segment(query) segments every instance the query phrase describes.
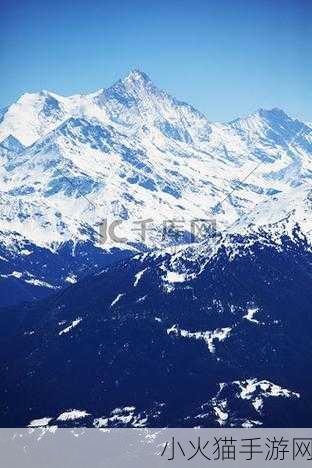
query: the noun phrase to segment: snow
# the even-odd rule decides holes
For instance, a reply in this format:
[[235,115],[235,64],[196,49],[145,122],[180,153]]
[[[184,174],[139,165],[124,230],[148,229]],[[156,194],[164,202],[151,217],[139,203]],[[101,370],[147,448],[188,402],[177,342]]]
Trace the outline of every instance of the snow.
[[42,286],[51,289],[58,289],[58,287],[51,284],[47,282],[33,277],[33,275],[27,271],[23,272],[13,271],[12,273],[4,274],[0,274],[1,279],[2,278],[7,279],[11,277],[23,280],[25,283],[34,285],[35,286]]
[[274,398],[278,397],[287,398],[300,398],[300,394],[281,387],[278,385],[266,380],[258,380],[255,378],[251,379],[248,379],[244,381],[237,381],[233,382],[239,389],[239,397],[244,400],[250,400],[252,404],[256,411],[260,413],[263,407],[265,398],[273,397]]
[[96,428],[99,428],[108,427],[109,422],[109,418],[102,417],[100,418],[96,418],[93,423]]
[[73,273],[70,274],[65,278],[65,282],[72,284],[75,284],[77,282],[77,278],[75,274]]
[[135,276],[135,281],[133,285],[135,288],[138,284],[138,283],[147,269],[147,268],[144,269],[138,272]]
[[112,425],[117,426],[127,426],[134,427],[138,428],[147,426],[147,416],[138,412],[134,406],[126,406],[122,408],[116,408],[111,411],[110,415],[104,417],[96,418],[92,424],[97,428],[104,428],[108,427]]
[[222,401],[217,403],[220,406],[214,406],[214,411],[217,417],[217,421],[221,427],[222,426],[227,422],[229,416],[227,412],[225,410],[227,405],[227,401],[225,400]]
[[74,410],[69,410],[64,412],[57,417],[57,421],[70,421],[79,419],[84,418],[90,415],[90,413],[89,413],[84,410],[80,410],[72,409]]
[[7,276],[12,276],[18,279],[19,279],[24,275],[22,274],[24,273],[15,271],[13,272],[9,275]]
[[[205,116],[187,104],[179,101],[156,87],[144,73],[136,70],[109,88],[89,94],[64,97],[48,91],[24,94],[5,111],[0,126],[0,141],[14,138],[27,147],[18,154],[5,150],[0,172],[1,198],[0,204],[1,242],[11,245],[18,234],[39,246],[54,250],[67,240],[88,241],[104,220],[123,220],[116,232],[132,246],[141,242],[140,232],[134,230],[136,220],[154,218],[144,243],[147,248],[166,247],[171,244],[168,238],[163,238],[161,226],[168,220],[182,220],[184,230],[189,231],[192,220],[212,218],[216,220],[218,231],[229,227],[231,232],[258,231],[261,226],[270,232],[276,223],[281,223],[279,235],[290,233],[297,222],[306,235],[312,228],[311,213],[312,129],[278,109],[260,110],[248,116],[226,124],[209,122]],[[184,282],[189,278],[184,271],[168,268],[165,279],[169,286]],[[98,237],[96,242],[103,247],[110,248],[116,245],[110,238],[104,246]],[[65,281],[72,283],[76,280],[73,272]],[[134,280],[135,287],[142,277],[137,275]]]
[[28,427],[33,427],[31,428],[37,427],[41,427],[48,426],[49,423],[53,418],[48,417],[44,417],[44,418],[32,420],[29,424]]
[[139,303],[144,302],[147,297],[147,295],[143,295],[145,296],[139,297],[136,301],[136,303]]
[[186,279],[186,275],[183,273],[174,272],[170,271],[167,271],[166,277],[165,280],[169,283],[175,283],[184,282]]
[[199,340],[203,340],[207,345],[210,353],[215,353],[215,346],[214,342],[217,341],[221,342],[225,340],[230,335],[232,328],[228,327],[216,329],[212,331],[203,331],[191,332],[180,328],[176,325],[171,326],[173,327],[167,329],[167,335],[173,334],[176,336],[180,336],[184,338],[194,339]]
[[259,309],[257,308],[250,308],[247,310],[247,314],[242,317],[249,321],[254,323],[259,324],[260,322],[256,319],[254,317],[256,313],[257,313]]
[[243,428],[251,428],[256,427],[262,425],[262,423],[258,421],[252,420],[247,420],[243,422],[242,425]]
[[[211,407],[216,418],[216,422],[221,426],[226,425],[230,427],[257,427],[263,424],[260,417],[265,414],[265,403],[267,399],[274,398],[285,398],[289,399],[300,398],[299,394],[290,390],[283,388],[277,384],[271,382],[267,380],[259,380],[255,377],[241,381],[225,382],[219,384],[219,389],[216,395],[208,402],[201,406],[201,410],[205,412],[198,415],[197,418],[203,418],[208,415]],[[245,413],[248,409],[248,405],[252,415],[255,411],[259,416],[259,420],[249,419],[243,419],[239,416]],[[237,411],[238,406],[246,409]],[[244,400],[240,402],[236,400]]]
[[122,297],[126,294],[123,293],[119,293],[117,296],[112,302],[110,306],[111,307],[113,307],[116,303],[117,305],[117,303],[121,298]]
[[45,281],[33,278],[29,279],[25,279],[25,282],[29,284],[31,284],[37,286],[42,286],[51,289],[58,289],[58,287],[51,284]]
[[59,336],[63,335],[64,334],[68,333],[79,324],[82,320],[83,319],[79,317],[73,321],[70,325],[59,332]]
[[252,404],[253,404],[253,405],[256,410],[256,411],[260,411],[262,409],[263,405],[263,399],[259,397],[255,398],[255,399]]
[[26,249],[22,249],[20,252],[21,255],[23,255],[27,256],[31,254],[32,252],[30,250]]

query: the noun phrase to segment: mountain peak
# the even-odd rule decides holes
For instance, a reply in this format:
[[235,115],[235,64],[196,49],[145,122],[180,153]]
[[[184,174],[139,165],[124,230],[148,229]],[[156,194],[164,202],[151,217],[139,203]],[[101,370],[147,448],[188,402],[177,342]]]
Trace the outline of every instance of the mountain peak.
[[276,108],[268,109],[260,108],[254,112],[242,118],[238,118],[229,123],[234,126],[241,125],[243,122],[251,124],[257,122],[266,122],[271,124],[274,123],[285,122],[289,122],[294,120],[285,113],[282,109],[275,107]]
[[138,69],[134,69],[129,73],[123,81],[126,82],[130,82],[135,83],[139,82],[140,83],[151,83],[151,81],[148,75],[142,71]]
[[120,99],[124,101],[124,95],[136,95],[142,92],[145,94],[157,89],[153,84],[148,75],[143,72],[136,69],[131,71],[128,75],[114,83],[110,88],[104,89],[102,93],[97,96],[101,101],[109,96],[114,98]]
[[261,117],[266,119],[279,118],[286,119],[284,118],[289,119],[289,116],[281,109],[276,107],[271,109],[265,109],[261,108],[255,113],[257,114]]

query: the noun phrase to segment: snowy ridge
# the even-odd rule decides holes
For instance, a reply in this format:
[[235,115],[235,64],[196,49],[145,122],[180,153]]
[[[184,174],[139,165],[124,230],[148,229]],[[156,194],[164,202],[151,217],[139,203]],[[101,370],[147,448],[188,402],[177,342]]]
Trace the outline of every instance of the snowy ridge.
[[[148,248],[162,245],[160,229],[162,222],[169,219],[185,219],[184,231],[189,231],[191,219],[216,219],[218,229],[234,225],[239,231],[249,225],[262,226],[287,216],[294,196],[298,202],[301,195],[311,184],[312,162],[312,130],[308,125],[290,117],[278,109],[260,110],[246,118],[225,124],[215,124],[208,121],[205,116],[186,103],[181,102],[156,87],[144,72],[134,71],[110,88],[87,95],[64,97],[45,91],[35,94],[25,94],[16,103],[4,110],[0,126],[0,138],[2,150],[0,170],[1,198],[0,217],[2,230],[16,232],[37,245],[54,248],[69,239],[77,241],[91,239],[100,245],[100,239],[97,233],[104,219],[124,221],[118,231],[119,237],[126,237],[129,243],[141,243],[140,235],[133,230],[133,220],[155,217],[153,231],[144,242]],[[309,220],[299,208],[293,215],[293,224],[306,225],[310,229]],[[253,212],[252,219],[245,214]],[[258,205],[261,212],[257,217]]]
[[[301,426],[311,420],[309,401],[312,384],[305,374],[311,363],[311,340],[312,128],[277,109],[263,110],[229,123],[212,123],[196,109],[158,89],[144,73],[135,70],[111,87],[88,95],[64,97],[46,91],[22,96],[17,102],[2,112],[0,123],[0,292],[1,301],[0,328],[4,364],[0,397],[3,407],[2,422],[11,428],[29,425],[32,432],[37,426],[49,431],[68,426],[109,427],[216,427]],[[190,235],[194,218],[211,222],[205,237]],[[103,241],[103,222],[119,221],[115,234],[119,239]],[[135,222],[151,219],[145,239]],[[164,237],[163,222],[176,219],[178,226],[167,226]],[[33,388],[40,388],[40,399]]]

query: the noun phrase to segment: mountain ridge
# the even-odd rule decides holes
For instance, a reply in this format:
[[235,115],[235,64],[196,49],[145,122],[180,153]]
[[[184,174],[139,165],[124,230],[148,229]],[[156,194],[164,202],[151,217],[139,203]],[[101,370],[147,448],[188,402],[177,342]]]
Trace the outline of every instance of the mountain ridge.
[[[27,96],[8,110],[8,117],[0,122],[0,137],[7,135],[0,149],[0,342],[3,365],[0,370],[1,423],[11,427],[83,426],[98,427],[307,427],[311,419],[311,380],[305,369],[311,367],[312,141],[312,128],[278,109],[260,110],[250,116],[225,124],[209,122],[200,112],[155,87],[147,75],[135,71],[111,87],[85,96],[60,97],[47,91]],[[116,224],[115,238],[106,230]],[[193,223],[202,223],[198,232]],[[145,232],[141,224],[149,223]]]
[[[272,221],[291,216],[287,226],[276,224],[280,230],[276,235],[292,234],[293,228],[297,223],[305,234],[311,229],[309,220],[298,208],[293,212],[291,202],[304,203],[312,180],[312,129],[297,119],[293,119],[280,109],[260,110],[244,118],[227,123],[213,123],[193,107],[157,88],[145,73],[134,71],[110,87],[90,94],[63,97],[48,91],[26,94],[4,112],[0,124],[0,140],[8,138],[13,144],[11,150],[0,144],[0,173],[1,195],[0,205],[1,241],[9,251],[14,248],[17,235],[29,243],[56,253],[63,243],[92,243],[104,252],[113,248],[129,250],[141,249],[146,250],[161,249],[191,237],[191,224],[193,220],[202,219],[215,223],[217,231],[228,230],[246,235],[263,230],[272,235]],[[102,243],[100,226],[105,222],[119,222],[118,235],[126,238],[128,242],[117,245],[112,239]],[[171,220],[180,220],[181,240],[175,240],[177,228],[173,227],[170,237],[163,238],[164,224]],[[147,237],[143,240],[137,227],[138,221],[153,218]],[[272,205],[273,218],[266,208]]]

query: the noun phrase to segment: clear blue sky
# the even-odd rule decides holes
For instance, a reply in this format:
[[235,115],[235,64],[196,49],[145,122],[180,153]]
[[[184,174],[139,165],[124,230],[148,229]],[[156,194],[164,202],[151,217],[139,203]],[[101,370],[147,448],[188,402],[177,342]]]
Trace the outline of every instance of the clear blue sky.
[[2,77],[0,91],[0,107],[5,106],[17,99],[23,92],[45,89],[67,95],[79,92],[89,92],[108,86],[132,69],[138,68],[146,72],[156,84],[177,97],[190,103],[205,113],[210,120],[228,120],[260,108],[280,107],[295,116],[312,122],[312,0],[157,0],[88,0],[54,0],[2,0],[0,24]]

